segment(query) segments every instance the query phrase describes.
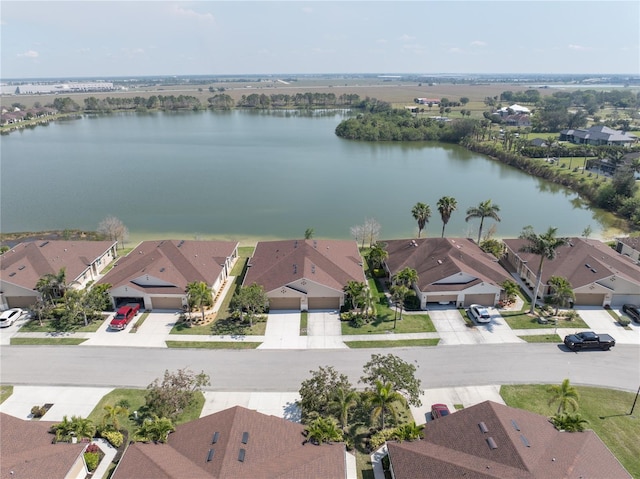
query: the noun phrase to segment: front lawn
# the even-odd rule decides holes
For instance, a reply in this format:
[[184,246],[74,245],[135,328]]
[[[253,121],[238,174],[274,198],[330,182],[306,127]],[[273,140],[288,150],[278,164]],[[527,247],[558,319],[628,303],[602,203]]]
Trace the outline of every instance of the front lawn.
[[538,321],[538,316],[533,316],[528,313],[523,311],[519,312],[501,312],[502,316],[512,329],[541,329],[564,328],[588,328],[588,326],[583,320],[579,318],[573,320],[569,320],[559,317],[556,325],[551,320],[544,324],[540,324]]
[[[587,428],[593,429],[605,444],[633,477],[640,478],[640,431],[639,422],[640,410],[636,409],[633,417],[629,414],[636,394],[630,392],[590,387],[574,386],[578,391],[580,396],[578,413],[588,421]],[[555,414],[557,405],[548,405],[550,396],[547,390],[548,385],[519,385],[517,386],[502,386],[500,392],[507,405],[523,409],[547,416]]]
[[49,338],[29,338],[15,337],[10,339],[10,344],[13,345],[78,345],[88,340],[85,338],[71,338],[67,337],[63,338],[57,338],[53,337]]
[[212,349],[255,349],[262,343],[260,342],[226,341],[218,341],[214,342],[200,341],[165,341],[168,348],[189,348]]
[[543,334],[541,335],[533,335],[517,336],[521,339],[529,343],[561,343],[563,340],[559,335],[555,334]]
[[[42,321],[42,325],[40,325],[40,321],[36,319],[31,319],[20,327],[19,332],[59,332],[61,331],[56,320],[47,319]],[[96,332],[104,322],[108,315],[102,315],[100,319],[96,319],[85,326],[83,322],[77,323],[66,328],[64,332]]]
[[437,346],[441,338],[429,338],[425,339],[411,339],[397,340],[367,341],[343,341],[348,347],[353,349],[360,348],[383,348],[406,347]]

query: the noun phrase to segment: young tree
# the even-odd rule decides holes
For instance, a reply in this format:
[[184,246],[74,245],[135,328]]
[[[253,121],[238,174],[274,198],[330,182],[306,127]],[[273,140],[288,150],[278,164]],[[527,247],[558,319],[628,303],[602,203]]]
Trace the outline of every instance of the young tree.
[[240,312],[240,318],[243,319],[243,314],[246,310],[251,327],[253,324],[253,320],[258,314],[262,314],[267,310],[269,303],[268,298],[262,286],[255,283],[249,286],[243,286],[237,291],[232,300],[232,308]]
[[548,298],[550,304],[555,306],[555,315],[557,315],[560,307],[567,307],[575,300],[575,296],[572,285],[570,283],[566,278],[558,276],[551,276],[548,282],[550,289],[550,294]]
[[213,305],[213,297],[211,289],[204,281],[195,281],[188,284],[186,289],[188,305],[190,310],[194,308],[201,310],[202,322],[205,322],[205,308]]
[[363,225],[356,225],[352,227],[351,226],[350,231],[351,235],[353,236],[356,242],[361,244],[361,248],[364,248],[365,238],[366,240],[366,235],[365,226]]
[[349,411],[358,404],[359,397],[358,393],[353,389],[345,389],[341,387],[338,387],[335,392],[333,398],[330,403],[331,408],[338,418],[343,431],[347,428],[348,422]]
[[589,422],[583,418],[579,413],[572,414],[568,413],[564,413],[562,414],[557,414],[551,417],[551,421],[558,430],[562,430],[568,432],[579,432],[584,431],[586,425]]
[[325,417],[331,414],[331,405],[339,390],[348,391],[352,391],[353,388],[346,375],[339,373],[331,366],[321,367],[316,371],[310,371],[311,377],[303,381],[299,391],[300,399],[298,403],[301,411],[301,419],[304,424],[308,424],[315,418],[321,416]]
[[405,267],[394,275],[392,277],[392,283],[405,286],[408,288],[412,288],[414,283],[416,283],[419,279],[417,272],[415,269],[409,267]]
[[476,218],[480,218],[480,223],[477,243],[479,244],[482,236],[483,223],[485,218],[491,218],[498,222],[502,221],[498,215],[500,208],[497,204],[492,204],[490,199],[480,203],[477,207],[470,207],[467,211],[465,221],[467,222],[471,219]]
[[67,288],[66,279],[66,271],[65,267],[61,267],[57,274],[48,273],[42,276],[36,283],[35,288],[42,296],[44,300],[53,303],[55,299],[63,296]]
[[409,404],[417,407],[422,405],[420,398],[422,392],[420,379],[415,377],[416,366],[408,363],[397,356],[390,354],[385,355],[373,354],[370,361],[364,365],[363,370],[364,375],[360,378],[360,382],[364,383],[369,389],[375,387],[376,380],[384,384],[391,383],[394,390],[402,394],[407,400]]
[[360,309],[361,314],[364,307],[364,303],[367,287],[366,283],[350,280],[347,284],[343,289],[344,292],[353,309]]
[[395,330],[397,316],[399,311],[399,315],[400,321],[402,318],[402,313],[404,309],[405,300],[411,295],[416,293],[414,291],[403,284],[395,284],[390,287],[391,297],[392,300],[397,306],[394,312],[394,328]]
[[156,415],[151,418],[146,418],[136,432],[135,436],[138,440],[145,441],[151,441],[155,442],[166,443],[169,433],[175,430],[175,428],[171,419],[164,417],[159,417]]
[[510,279],[506,279],[499,285],[503,288],[505,298],[509,302],[514,302],[517,297],[519,290],[519,286],[515,281]]
[[365,236],[369,241],[369,245],[370,247],[377,242],[380,234],[381,227],[379,223],[373,218],[365,218],[364,229]]
[[548,392],[552,394],[552,396],[547,403],[550,405],[555,402],[558,401],[557,415],[564,414],[569,407],[575,412],[578,408],[579,394],[575,387],[571,386],[569,379],[564,379],[561,385],[553,385],[548,387]]
[[377,241],[370,249],[366,254],[366,258],[369,262],[370,266],[374,269],[381,268],[384,262],[388,257],[388,252],[384,249],[385,245]]
[[317,417],[309,424],[305,430],[306,432],[307,441],[316,445],[320,445],[323,443],[330,443],[334,441],[340,441],[344,438],[336,423],[332,418]]
[[444,196],[438,200],[437,204],[437,208],[441,216],[443,224],[441,237],[444,237],[445,228],[450,219],[451,215],[457,208],[457,201],[455,198],[448,196]]
[[158,378],[153,381],[147,388],[146,401],[146,405],[150,412],[162,418],[176,419],[193,400],[197,392],[201,392],[203,387],[210,385],[210,377],[203,372],[196,374],[187,369],[179,369],[175,372],[165,371],[162,381]]
[[569,238],[559,237],[556,236],[557,228],[549,227],[545,233],[539,235],[535,233],[531,226],[526,226],[519,237],[528,241],[528,244],[521,247],[520,251],[533,254],[540,256],[540,260],[537,272],[536,284],[531,303],[530,314],[534,313],[538,294],[542,279],[543,265],[545,259],[552,260],[556,258],[558,248],[569,243]]
[[112,241],[118,241],[122,248],[124,248],[124,242],[128,239],[129,233],[128,229],[121,220],[114,216],[109,215],[100,222],[98,226],[97,231]]
[[376,380],[372,390],[367,391],[366,397],[371,407],[371,423],[373,424],[379,417],[381,421],[381,429],[385,429],[385,413],[391,413],[394,419],[397,419],[398,410],[396,404],[407,404],[404,396],[395,390],[393,384],[390,382],[383,383],[382,381]]
[[399,441],[411,441],[420,439],[424,437],[423,430],[425,425],[416,425],[415,420],[410,423],[404,424],[396,429],[393,435],[394,438]]
[[110,426],[117,432],[120,428],[119,417],[122,416],[126,417],[129,413],[128,409],[119,405],[113,406],[108,404],[103,407],[104,412],[102,424],[104,428]]
[[304,235],[304,239],[312,239],[314,234],[314,229],[312,228],[307,228],[305,231]]
[[417,221],[419,230],[418,233],[418,238],[420,238],[421,232],[424,228],[426,224],[431,216],[431,210],[429,205],[424,203],[419,202],[414,205],[411,211],[413,218]]

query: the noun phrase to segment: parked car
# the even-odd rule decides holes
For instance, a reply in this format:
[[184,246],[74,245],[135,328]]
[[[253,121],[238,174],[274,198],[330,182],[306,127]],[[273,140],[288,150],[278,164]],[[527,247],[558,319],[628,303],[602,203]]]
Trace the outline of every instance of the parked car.
[[21,318],[25,313],[25,311],[19,308],[13,308],[0,313],[0,328],[8,327],[12,325],[17,320]]
[[448,408],[445,404],[433,404],[431,407],[431,415],[432,419],[436,419],[441,418],[450,414],[450,412]]
[[638,305],[628,304],[624,304],[622,308],[623,312],[627,314],[633,321],[640,323],[640,306]]
[[487,308],[477,304],[472,304],[469,308],[468,313],[471,319],[479,323],[489,323],[491,320],[491,316]]
[[597,334],[591,331],[587,331],[565,336],[564,343],[568,348],[574,351],[585,349],[600,349],[606,351],[615,346],[615,339],[611,336],[607,334]]
[[110,328],[116,330],[121,330],[125,329],[127,325],[135,316],[139,310],[139,305],[136,303],[131,303],[121,307],[117,310],[116,314],[110,323]]

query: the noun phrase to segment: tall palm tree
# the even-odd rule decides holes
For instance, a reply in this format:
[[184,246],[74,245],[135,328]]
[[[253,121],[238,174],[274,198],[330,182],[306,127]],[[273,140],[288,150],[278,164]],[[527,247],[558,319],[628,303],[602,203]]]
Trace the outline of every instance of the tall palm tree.
[[521,252],[534,254],[540,256],[540,260],[537,272],[536,284],[531,304],[530,314],[534,313],[538,294],[542,279],[543,265],[545,259],[552,260],[556,258],[558,248],[569,243],[569,238],[560,237],[556,237],[557,228],[549,227],[545,233],[539,235],[535,233],[531,226],[526,226],[519,237],[528,241],[528,244],[523,245],[520,249]]
[[103,409],[105,413],[103,417],[103,426],[106,426],[110,423],[115,431],[119,430],[120,426],[118,418],[120,416],[125,416],[129,413],[128,409],[119,405],[112,406],[107,404]]
[[457,209],[457,201],[455,198],[448,196],[444,196],[438,200],[437,204],[437,208],[440,213],[443,224],[441,237],[444,237],[445,228],[450,218],[452,213]]
[[365,301],[366,292],[367,286],[364,282],[360,282],[352,280],[351,279],[343,289],[347,297],[350,301],[353,309],[361,309]]
[[57,273],[58,274],[48,273],[39,278],[34,288],[39,292],[40,292],[44,300],[53,303],[54,299],[64,296],[67,287],[66,280],[66,270],[63,266]]
[[426,224],[431,216],[431,211],[430,206],[424,203],[419,202],[414,205],[411,211],[412,216],[418,223],[418,227],[419,229],[418,234],[418,238],[420,238],[421,232],[424,228]]
[[195,281],[188,284],[186,288],[188,303],[191,308],[197,308],[201,310],[202,320],[204,323],[205,319],[205,306],[213,306],[213,298],[211,290],[205,282],[201,281]]
[[559,415],[564,413],[569,407],[575,412],[578,408],[579,394],[575,387],[571,386],[569,379],[564,379],[561,385],[553,385],[548,387],[548,392],[552,394],[552,396],[547,403],[550,405],[555,402],[558,401],[557,415]]
[[358,402],[359,396],[355,390],[340,387],[336,390],[330,405],[337,413],[343,431],[347,428],[349,412]]
[[549,303],[556,306],[555,314],[558,314],[559,307],[565,307],[569,306],[571,302],[575,300],[575,296],[572,285],[570,283],[566,278],[557,276],[552,276],[548,282],[550,288]]
[[392,276],[392,282],[395,284],[400,284],[405,286],[411,288],[413,284],[417,282],[419,278],[416,270],[410,267],[406,267]]
[[405,398],[398,392],[394,390],[392,383],[388,382],[386,384],[376,379],[375,384],[375,390],[368,392],[367,397],[372,408],[371,411],[371,420],[372,424],[380,418],[381,424],[381,429],[385,429],[385,414],[390,413],[396,420],[398,415],[397,404],[405,404],[406,402]]
[[404,307],[405,302],[407,298],[413,291],[409,288],[403,284],[396,284],[390,287],[391,296],[392,300],[397,306],[394,313],[394,329],[395,329],[398,312],[401,320]]
[[470,207],[467,211],[465,221],[467,222],[471,219],[476,218],[480,218],[480,222],[478,238],[477,243],[480,244],[481,237],[483,228],[483,223],[485,218],[489,218],[493,219],[498,222],[502,221],[498,215],[500,208],[497,204],[492,204],[491,199],[479,203],[478,207]]
[[381,267],[384,262],[388,257],[388,252],[384,248],[384,244],[379,242],[374,244],[366,254],[366,257],[370,264],[372,268],[376,269]]

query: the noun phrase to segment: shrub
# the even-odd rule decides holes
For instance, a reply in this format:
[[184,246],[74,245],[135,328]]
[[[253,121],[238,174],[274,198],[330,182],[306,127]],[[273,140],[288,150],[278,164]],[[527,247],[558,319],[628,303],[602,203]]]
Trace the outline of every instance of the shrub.
[[47,410],[43,407],[36,405],[31,408],[31,413],[34,419],[35,418],[41,418],[45,414]]
[[90,443],[85,450],[85,453],[98,453],[100,450],[97,444],[93,443]]
[[371,451],[374,451],[384,445],[386,441],[392,438],[395,432],[395,429],[385,429],[372,435],[370,439],[369,444]]
[[619,316],[618,319],[618,323],[622,326],[624,327],[629,325],[630,324],[630,320],[627,317],[623,316]]
[[85,452],[84,455],[85,462],[89,471],[91,472],[95,470],[97,468],[99,461],[99,454],[96,452]]
[[120,431],[106,430],[101,432],[101,436],[109,442],[113,446],[118,449],[122,445],[123,441],[123,435]]

